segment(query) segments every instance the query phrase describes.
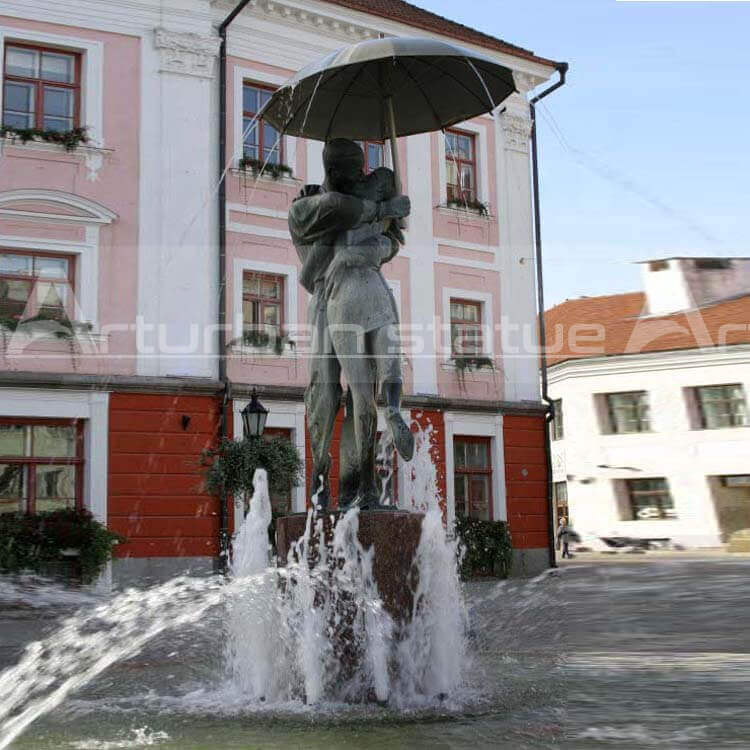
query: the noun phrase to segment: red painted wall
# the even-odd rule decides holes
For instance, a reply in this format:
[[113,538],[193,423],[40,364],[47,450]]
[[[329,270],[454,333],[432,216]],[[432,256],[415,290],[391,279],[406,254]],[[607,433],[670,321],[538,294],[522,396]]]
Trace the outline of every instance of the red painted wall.
[[504,442],[506,470],[506,488],[508,520],[514,548],[544,548],[548,546],[547,474],[544,441],[545,417],[505,415],[504,420]]
[[[214,556],[218,554],[219,510],[218,498],[206,493],[202,486],[201,451],[215,444],[218,427],[218,401],[212,396],[149,395],[113,393],[110,398],[109,428],[108,503],[108,524],[111,529],[127,537],[129,541],[115,548],[117,557],[176,556]],[[182,424],[183,414],[191,418],[185,429]]]

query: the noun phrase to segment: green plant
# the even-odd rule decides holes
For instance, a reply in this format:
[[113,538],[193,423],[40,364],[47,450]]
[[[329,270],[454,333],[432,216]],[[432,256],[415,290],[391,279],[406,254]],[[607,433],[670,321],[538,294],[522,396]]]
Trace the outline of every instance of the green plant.
[[19,140],[24,144],[30,141],[41,141],[61,145],[68,151],[72,151],[82,144],[86,144],[89,140],[86,127],[75,128],[68,131],[49,130],[34,128],[18,128],[2,125],[0,129],[0,137],[9,137]]
[[489,205],[478,200],[468,199],[464,200],[462,199],[452,198],[447,201],[447,207],[475,211],[480,215],[485,217],[489,216]]
[[241,171],[250,172],[255,176],[261,173],[275,179],[279,179],[284,176],[291,176],[293,172],[292,168],[284,164],[271,162],[265,163],[259,159],[248,157],[243,157],[239,162],[238,166]]
[[63,509],[32,514],[0,514],[0,570],[7,572],[20,572],[26,570],[43,573],[48,565],[60,560],[62,551],[68,549],[78,549],[77,562],[83,581],[92,581],[111,557],[113,544],[126,541],[124,537],[110,531],[95,519],[91,513],[84,509]]
[[461,555],[460,560],[460,571],[464,579],[479,575],[492,575],[507,579],[512,566],[512,542],[506,523],[499,521],[484,521],[463,516],[458,516],[455,521],[455,533],[460,542]]
[[256,468],[263,468],[267,470],[269,489],[271,493],[287,492],[290,486],[298,486],[302,478],[302,460],[296,448],[287,438],[275,437],[268,439],[246,438],[239,441],[224,439],[216,449],[204,451],[202,461],[205,468],[205,484],[208,491],[213,493],[226,492],[231,494],[242,493],[251,494],[253,490],[252,479]]
[[228,347],[232,347],[240,343],[245,346],[260,349],[264,349],[272,347],[277,356],[281,356],[284,350],[287,345],[294,350],[296,343],[283,333],[276,333],[272,334],[262,329],[252,328],[243,332],[243,335],[239,338],[234,339],[229,342]]

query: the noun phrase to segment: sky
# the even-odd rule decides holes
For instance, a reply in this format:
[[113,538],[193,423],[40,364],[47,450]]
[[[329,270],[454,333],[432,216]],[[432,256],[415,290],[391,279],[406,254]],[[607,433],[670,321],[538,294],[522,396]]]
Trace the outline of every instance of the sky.
[[533,51],[542,56],[571,64],[567,83],[538,106],[545,297],[547,307],[570,298],[641,290],[640,268],[634,261],[673,256],[750,256],[748,225],[750,218],[750,94],[747,87],[750,68],[750,2],[627,2],[610,0],[410,0],[417,5]]

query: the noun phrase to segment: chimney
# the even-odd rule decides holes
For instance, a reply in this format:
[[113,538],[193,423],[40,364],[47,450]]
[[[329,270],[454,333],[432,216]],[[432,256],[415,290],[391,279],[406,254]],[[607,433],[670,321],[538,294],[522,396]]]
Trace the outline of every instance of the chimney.
[[742,294],[750,294],[750,258],[705,257],[701,258],[675,258],[651,260],[642,263],[643,282],[647,300],[647,313],[653,315],[664,315],[700,307]]

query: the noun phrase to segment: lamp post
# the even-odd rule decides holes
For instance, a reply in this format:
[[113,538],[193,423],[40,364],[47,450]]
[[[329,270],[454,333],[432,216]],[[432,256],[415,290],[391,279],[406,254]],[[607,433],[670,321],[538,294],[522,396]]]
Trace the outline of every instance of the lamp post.
[[262,437],[264,431],[267,418],[269,411],[258,401],[256,389],[253,388],[250,401],[242,411],[243,429],[244,437],[257,439]]

